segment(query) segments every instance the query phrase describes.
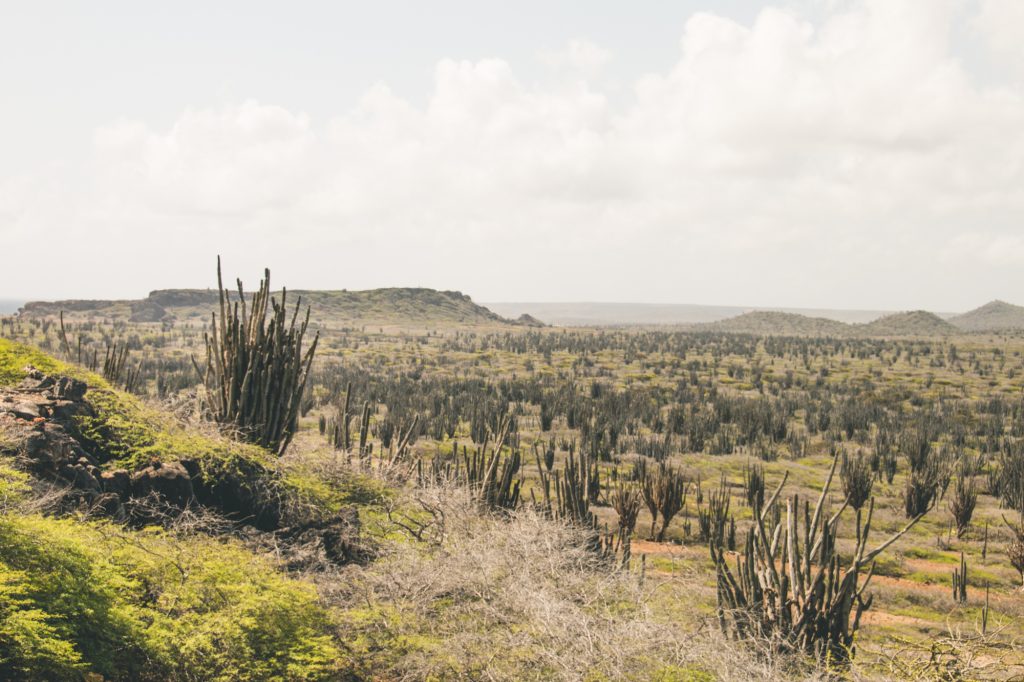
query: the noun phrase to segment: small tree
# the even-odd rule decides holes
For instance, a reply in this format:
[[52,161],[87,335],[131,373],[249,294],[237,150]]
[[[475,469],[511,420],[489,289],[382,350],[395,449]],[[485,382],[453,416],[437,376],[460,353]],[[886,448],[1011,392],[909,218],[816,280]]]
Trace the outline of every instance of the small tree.
[[918,516],[931,507],[938,497],[942,483],[944,464],[938,456],[934,456],[912,468],[907,478],[904,493],[904,498],[906,517],[911,518]]
[[[652,516],[651,529],[651,539],[662,542],[671,521],[685,505],[688,489],[688,485],[683,475],[664,462],[660,462],[656,470],[651,470],[644,464],[641,469],[641,491],[644,502]],[[660,529],[655,536],[659,514],[663,520]]]
[[962,470],[955,486],[953,496],[949,503],[949,508],[955,522],[957,531],[957,537],[962,538],[968,530],[976,505],[978,495],[974,479]]
[[629,564],[631,553],[631,539],[634,531],[642,501],[641,493],[634,484],[626,484],[620,479],[611,494],[611,504],[618,516],[619,521],[618,538],[618,543],[622,551],[622,562],[624,566]]
[[664,541],[667,529],[672,520],[685,505],[688,491],[688,485],[683,475],[670,467],[663,466],[660,471],[661,475],[659,500],[662,519],[662,525],[657,537],[658,542]]
[[1020,574],[1022,587],[1024,590],[1024,523],[1018,526],[1011,523],[1003,516],[1004,523],[1009,527],[1013,534],[1014,538],[1007,547],[1007,555],[1011,565]]
[[842,457],[842,463],[840,471],[840,475],[846,500],[854,510],[860,511],[870,498],[874,480],[869,461],[860,453],[852,459],[845,452]]

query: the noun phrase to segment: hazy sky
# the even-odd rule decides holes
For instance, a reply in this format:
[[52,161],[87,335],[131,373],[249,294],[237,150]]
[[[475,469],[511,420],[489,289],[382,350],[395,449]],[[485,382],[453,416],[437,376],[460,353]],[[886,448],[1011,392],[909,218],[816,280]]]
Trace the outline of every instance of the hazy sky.
[[292,289],[421,286],[461,290],[480,300],[691,302],[740,305],[959,310],[997,297],[1024,304],[1024,0],[860,0],[617,2],[485,2],[34,2],[0,2],[0,298],[137,297],[154,288],[211,286],[216,253],[223,255],[227,272],[255,285],[264,265]]

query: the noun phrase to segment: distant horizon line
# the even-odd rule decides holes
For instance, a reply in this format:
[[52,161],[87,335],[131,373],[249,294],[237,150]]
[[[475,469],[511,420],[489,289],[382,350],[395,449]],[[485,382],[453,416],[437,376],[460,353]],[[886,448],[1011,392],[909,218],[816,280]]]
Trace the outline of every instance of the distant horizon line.
[[[349,291],[354,292],[384,289],[433,289],[437,291],[455,291],[467,295],[481,306],[499,305],[504,306],[527,305],[562,306],[599,306],[671,307],[686,308],[724,308],[745,310],[782,311],[831,311],[857,313],[888,313],[911,312],[920,310],[934,313],[938,315],[954,315],[970,311],[994,302],[1008,303],[1005,299],[995,298],[963,311],[930,309],[925,307],[857,307],[809,305],[713,303],[594,300],[516,300],[512,299],[498,300],[488,300],[478,299],[462,290],[452,289],[438,289],[422,286],[391,286],[362,289],[334,288],[330,289],[289,288],[289,291]],[[8,308],[16,303],[18,307],[30,302],[52,302],[66,300],[87,300],[102,301],[125,300],[143,300],[145,296],[135,299],[129,297],[107,298],[94,297],[90,298],[74,298],[70,297],[54,298],[15,296],[0,297],[0,303],[7,305],[0,308]],[[214,290],[214,287],[183,287],[179,289],[199,291]]]

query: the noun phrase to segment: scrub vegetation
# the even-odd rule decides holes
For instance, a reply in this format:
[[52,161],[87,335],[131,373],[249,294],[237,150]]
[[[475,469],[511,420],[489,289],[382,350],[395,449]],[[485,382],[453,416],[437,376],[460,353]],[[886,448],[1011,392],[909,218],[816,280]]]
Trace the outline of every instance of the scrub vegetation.
[[[1024,673],[1021,527],[1024,511],[1024,335],[979,324],[974,334],[917,313],[837,336],[832,325],[759,314],[756,334],[726,325],[697,329],[567,329],[515,323],[478,311],[460,296],[415,294],[415,314],[371,326],[304,294],[303,307],[283,316],[266,286],[259,295],[160,296],[160,311],[130,319],[132,306],[37,306],[0,322],[0,675],[6,679],[354,680],[489,679],[641,680],[786,679],[1011,679]],[[253,300],[272,331],[260,332],[251,316]],[[780,321],[800,330],[791,336],[766,327]]]

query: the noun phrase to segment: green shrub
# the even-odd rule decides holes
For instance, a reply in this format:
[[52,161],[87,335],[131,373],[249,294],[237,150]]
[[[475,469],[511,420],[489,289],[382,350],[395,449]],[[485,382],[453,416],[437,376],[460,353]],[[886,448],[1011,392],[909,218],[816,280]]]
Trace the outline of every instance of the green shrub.
[[[0,514],[6,513],[9,508],[23,500],[29,490],[29,475],[12,467],[8,458],[0,455]],[[3,443],[0,441],[0,453],[3,449]]]
[[109,523],[87,523],[68,519],[58,520],[32,515],[9,515],[0,522],[0,679],[79,680],[88,671],[112,680],[316,680],[337,676],[343,658],[334,641],[334,626],[327,612],[319,606],[313,586],[280,575],[270,563],[236,544],[203,537],[179,539],[159,530],[128,531]]

